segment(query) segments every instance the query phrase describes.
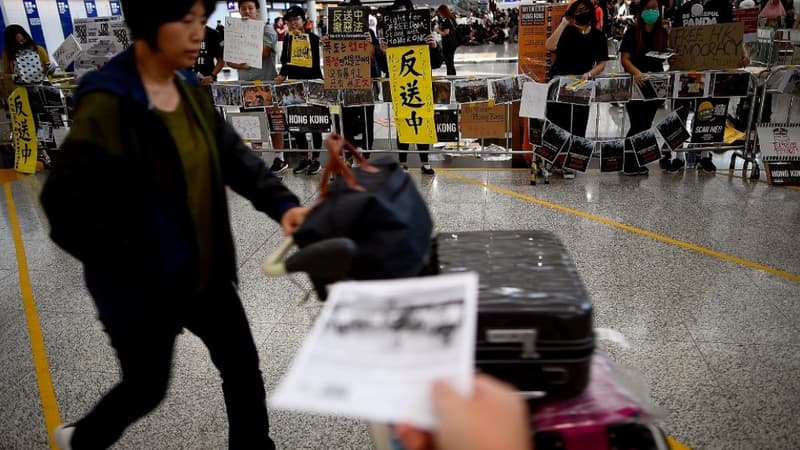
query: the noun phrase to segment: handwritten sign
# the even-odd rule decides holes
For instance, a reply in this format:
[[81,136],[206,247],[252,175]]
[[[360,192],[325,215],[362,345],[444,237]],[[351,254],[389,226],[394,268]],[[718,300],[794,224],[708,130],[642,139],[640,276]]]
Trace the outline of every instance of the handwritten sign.
[[488,102],[462,104],[460,125],[462,137],[475,138],[506,138],[506,105],[501,105],[489,106]]
[[223,58],[227,62],[242,64],[246,64],[253,68],[262,68],[263,37],[265,22],[258,20],[245,20],[228,16],[225,19],[225,41]]
[[742,48],[744,24],[740,22],[722,24],[685,27],[672,29],[669,34],[669,47],[675,50],[675,55],[670,60],[670,70],[718,70],[733,69],[737,67],[742,55]]
[[286,114],[289,131],[296,132],[330,132],[331,128],[331,120],[330,111],[327,106],[317,105],[311,105],[307,106],[293,106],[286,108]]
[[53,56],[58,65],[63,69],[65,69],[74,62],[76,58],[82,49],[80,44],[75,37],[71,33],[64,41],[54,52]]
[[369,27],[368,23],[369,17],[369,8],[363,7],[337,7],[328,9],[328,24],[329,38],[333,40],[350,40],[363,38],[365,33],[369,32]]
[[265,112],[247,112],[245,113],[229,113],[226,118],[243,140],[250,141],[262,141],[266,140],[267,133],[267,124]]
[[290,44],[290,58],[288,64],[290,65],[307,68],[313,67],[312,54],[309,35],[307,34],[300,34],[291,37]]
[[20,173],[29,174],[35,173],[38,154],[38,142],[35,123],[30,105],[26,88],[20,87],[14,90],[8,100],[12,129],[12,137],[15,150],[15,170]]
[[347,41],[341,40],[324,42],[323,49],[325,73],[324,84],[325,89],[371,89],[371,59],[370,52],[372,44],[365,40],[362,35],[362,40],[351,40]]
[[387,59],[390,78],[390,86],[393,109],[400,142],[405,143],[417,143],[428,144],[437,142],[434,120],[434,108],[429,50],[427,45],[416,45],[418,46],[395,47],[387,49]]
[[384,35],[388,46],[391,47],[425,44],[425,39],[431,32],[431,20],[429,11],[426,9],[420,9],[408,11],[396,11],[387,13],[384,17],[386,27]]

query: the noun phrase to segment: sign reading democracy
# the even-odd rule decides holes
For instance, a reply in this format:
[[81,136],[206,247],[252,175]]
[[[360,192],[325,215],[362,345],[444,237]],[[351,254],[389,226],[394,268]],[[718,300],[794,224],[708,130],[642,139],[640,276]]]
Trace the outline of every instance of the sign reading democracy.
[[739,64],[742,54],[744,24],[739,22],[732,23],[674,28],[669,32],[669,47],[675,51],[675,55],[670,59],[670,70],[718,70],[735,69]]

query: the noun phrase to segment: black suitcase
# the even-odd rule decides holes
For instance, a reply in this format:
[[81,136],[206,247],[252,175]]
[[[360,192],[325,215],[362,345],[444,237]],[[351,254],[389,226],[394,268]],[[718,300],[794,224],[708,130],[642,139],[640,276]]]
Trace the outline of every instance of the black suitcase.
[[594,343],[592,303],[572,261],[559,239],[548,231],[490,231],[484,232],[442,233],[435,236],[429,270],[440,274],[475,271],[480,277],[476,346],[476,365],[482,371],[513,384],[522,391],[545,391],[548,396],[569,397],[582,392],[588,382]]

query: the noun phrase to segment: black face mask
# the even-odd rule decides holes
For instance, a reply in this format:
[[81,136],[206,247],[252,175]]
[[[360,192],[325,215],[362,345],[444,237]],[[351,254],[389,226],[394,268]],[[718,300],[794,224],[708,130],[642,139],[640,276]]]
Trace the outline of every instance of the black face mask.
[[590,24],[594,16],[593,12],[591,11],[586,11],[575,15],[575,20],[576,24],[583,26]]

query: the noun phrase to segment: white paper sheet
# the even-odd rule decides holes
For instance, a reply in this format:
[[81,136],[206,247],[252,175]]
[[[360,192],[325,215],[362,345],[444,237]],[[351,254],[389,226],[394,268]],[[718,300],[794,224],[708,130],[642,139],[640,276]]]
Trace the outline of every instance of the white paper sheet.
[[522,93],[519,116],[523,117],[536,118],[545,118],[546,103],[547,99],[548,83],[541,83],[533,81],[524,82]]
[[387,281],[339,283],[333,286],[320,316],[285,377],[271,397],[270,407],[356,418],[380,422],[403,422],[426,428],[436,426],[430,397],[431,383],[437,379],[446,379],[460,392],[467,394],[472,391],[478,281],[477,273],[460,274]]
[[225,62],[242,63],[246,64],[253,68],[262,68],[263,41],[265,22],[260,20],[244,20],[232,17],[225,17],[225,26],[224,58]]
[[261,127],[259,118],[254,116],[237,116],[235,117],[231,117],[231,123],[233,127],[241,137],[242,139],[250,141],[259,141],[264,139],[261,132]]
[[81,46],[73,34],[70,34],[58,48],[53,52],[53,57],[58,65],[62,70],[66,70],[69,65],[73,63],[75,59],[82,50]]

